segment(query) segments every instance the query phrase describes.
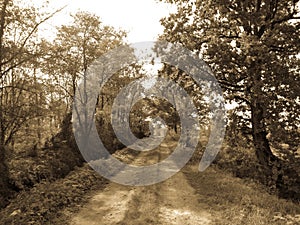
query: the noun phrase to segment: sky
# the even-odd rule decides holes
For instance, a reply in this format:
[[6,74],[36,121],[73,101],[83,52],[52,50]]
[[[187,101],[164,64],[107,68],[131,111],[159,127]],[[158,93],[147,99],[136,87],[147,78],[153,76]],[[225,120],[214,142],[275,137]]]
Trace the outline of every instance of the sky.
[[[58,14],[51,20],[47,22],[48,30],[51,27],[62,25],[70,21],[69,14],[78,11],[87,11],[100,16],[102,22],[106,25],[110,25],[116,28],[120,28],[128,32],[128,37],[127,39],[130,43],[146,41],[152,41],[156,40],[157,36],[163,32],[163,28],[160,24],[159,20],[164,17],[168,16],[170,13],[175,11],[175,7],[168,4],[159,2],[156,0],[82,0],[49,0],[49,6],[54,9],[57,9],[66,6],[64,10]],[[37,0],[32,0],[38,7],[45,1]]]

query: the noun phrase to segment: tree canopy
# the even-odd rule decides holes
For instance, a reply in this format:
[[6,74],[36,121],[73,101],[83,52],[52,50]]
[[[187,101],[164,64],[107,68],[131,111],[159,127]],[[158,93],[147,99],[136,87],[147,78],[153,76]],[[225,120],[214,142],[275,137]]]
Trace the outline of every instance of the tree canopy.
[[196,0],[192,1],[180,0],[166,0],[165,2],[173,3],[178,7],[176,12],[161,20],[165,33],[159,38],[175,43],[179,43],[193,51],[205,60],[213,70],[215,75],[222,86],[224,94],[228,102],[238,102],[237,112],[241,118],[239,123],[249,128],[259,161],[269,170],[274,167],[276,159],[270,148],[270,142],[287,142],[296,148],[299,141],[299,121],[300,101],[299,97],[300,35],[299,0],[210,0],[206,1]]

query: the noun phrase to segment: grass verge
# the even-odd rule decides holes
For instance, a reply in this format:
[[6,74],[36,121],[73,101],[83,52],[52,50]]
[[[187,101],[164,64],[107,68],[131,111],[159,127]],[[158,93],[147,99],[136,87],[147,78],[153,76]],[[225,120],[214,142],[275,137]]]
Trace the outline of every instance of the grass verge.
[[200,196],[198,200],[200,202],[205,202],[212,215],[215,215],[215,224],[230,225],[240,224],[251,225],[274,224],[278,225],[295,224],[300,224],[300,205],[284,199],[279,199],[277,196],[269,194],[264,186],[255,182],[234,177],[227,172],[222,171],[214,166],[201,173],[197,171],[195,167],[187,166],[184,171],[184,172],[190,184]]
[[79,204],[83,204],[87,200],[86,198],[87,194],[93,190],[104,188],[108,181],[100,176],[87,165],[82,166],[84,167],[77,168],[64,178],[51,183],[47,182],[40,183],[36,185],[28,191],[20,192],[16,198],[5,208],[0,213],[0,224],[8,225],[9,224],[33,224],[37,225],[42,224],[64,224],[66,221],[60,221],[56,218],[61,218],[63,210],[66,208],[78,208]]

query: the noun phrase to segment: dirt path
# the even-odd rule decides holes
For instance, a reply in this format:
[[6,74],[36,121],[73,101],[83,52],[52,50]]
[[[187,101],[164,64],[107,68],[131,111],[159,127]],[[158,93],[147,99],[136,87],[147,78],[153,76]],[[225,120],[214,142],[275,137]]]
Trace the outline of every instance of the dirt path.
[[[63,213],[64,217],[61,221],[66,221],[71,225],[190,225],[238,225],[242,224],[249,225],[259,224],[264,225],[275,224],[273,225],[300,224],[300,205],[281,199],[274,195],[270,195],[263,186],[249,180],[245,180],[234,177],[230,173],[221,170],[213,166],[209,167],[205,172],[200,173],[197,169],[198,165],[190,165],[185,167],[178,173],[169,179],[161,183],[144,187],[133,187],[120,185],[112,182],[107,184],[106,188],[87,195],[87,203],[80,207],[79,211],[71,208]],[[144,152],[140,154],[130,154],[128,148],[118,152],[115,156],[125,162],[137,165],[153,164],[167,157],[176,145],[176,141],[168,140],[167,144],[161,144],[157,151]],[[54,224],[65,224],[63,223],[51,223]]]
[[[203,205],[198,202],[199,197],[191,186],[182,172],[180,172],[166,181],[158,184],[145,187],[130,187],[117,184],[111,183],[102,191],[95,194],[87,204],[82,207],[78,214],[72,216],[70,224],[75,225],[94,225],[98,224],[105,225],[135,225],[154,224],[199,225],[210,224],[212,217],[209,212],[205,211]],[[147,158],[147,164],[156,162],[162,158],[166,157],[170,152],[172,148],[168,147],[177,144],[168,142],[168,146],[162,145],[157,152],[147,152],[133,161],[137,165],[144,163]],[[119,158],[126,156],[128,152],[119,152]]]

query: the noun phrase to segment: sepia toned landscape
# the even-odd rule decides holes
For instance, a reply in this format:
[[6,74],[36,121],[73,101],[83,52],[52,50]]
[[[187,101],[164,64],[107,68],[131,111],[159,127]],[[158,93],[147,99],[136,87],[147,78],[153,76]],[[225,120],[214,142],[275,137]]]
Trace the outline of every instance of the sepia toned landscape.
[[[221,225],[300,224],[300,54],[300,0],[220,0],[210,1],[162,0],[128,1],[127,9],[123,3],[99,1],[95,10],[86,10],[88,2],[64,4],[53,1],[0,0],[0,224],[7,225],[45,224],[96,225],[207,225]],[[131,10],[137,11],[136,22],[142,23],[155,39],[134,42],[133,32],[127,27],[114,26],[103,19],[100,8],[111,4],[115,10],[110,11],[116,21],[132,21],[119,14],[119,10],[133,14]],[[146,23],[146,16],[153,14],[153,26]]]

